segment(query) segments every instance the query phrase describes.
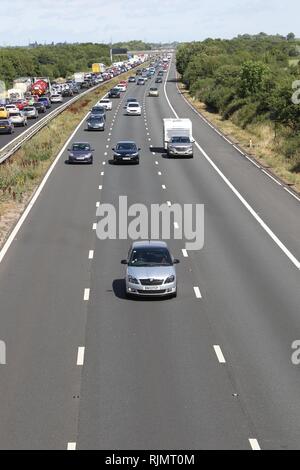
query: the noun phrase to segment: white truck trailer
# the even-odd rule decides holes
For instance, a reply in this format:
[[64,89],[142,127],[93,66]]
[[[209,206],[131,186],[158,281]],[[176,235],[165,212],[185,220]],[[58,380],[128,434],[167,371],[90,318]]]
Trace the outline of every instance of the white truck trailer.
[[193,157],[193,145],[194,141],[192,135],[192,123],[190,119],[185,118],[181,119],[169,118],[164,118],[163,121],[163,136],[164,148],[167,152],[169,156],[180,156]]

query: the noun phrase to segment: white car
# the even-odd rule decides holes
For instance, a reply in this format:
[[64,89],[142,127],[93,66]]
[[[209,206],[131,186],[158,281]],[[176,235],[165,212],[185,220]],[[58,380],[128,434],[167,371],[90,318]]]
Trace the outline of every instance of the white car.
[[112,101],[106,98],[99,100],[99,103],[98,101],[97,106],[101,106],[107,110],[112,110]]
[[9,113],[10,116],[12,114],[10,113],[18,112],[19,110],[17,106],[13,104],[8,104],[7,106],[6,104],[6,109]]
[[15,111],[10,112],[10,116],[9,117],[14,126],[21,126],[25,127],[27,124],[27,118],[21,111],[17,110],[18,111],[13,112]]
[[118,84],[115,88],[119,89],[120,92],[126,92],[127,88],[126,86],[122,84]]
[[50,98],[51,102],[52,103],[59,103],[63,102],[63,99],[61,94],[53,94],[53,96],[52,94]]
[[140,104],[137,102],[129,102],[127,105],[126,110],[126,114],[129,115],[141,115],[142,112]]

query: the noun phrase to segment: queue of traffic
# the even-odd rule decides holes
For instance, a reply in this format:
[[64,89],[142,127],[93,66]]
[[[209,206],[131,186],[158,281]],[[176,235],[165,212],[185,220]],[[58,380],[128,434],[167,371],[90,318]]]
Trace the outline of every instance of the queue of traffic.
[[30,119],[38,119],[39,115],[44,113],[54,105],[58,105],[64,102],[64,99],[71,97],[79,93],[83,90],[90,88],[115,77],[141,64],[148,58],[145,54],[133,60],[114,63],[111,67],[107,68],[102,64],[93,64],[93,70],[96,70],[95,65],[101,65],[101,72],[100,70],[89,73],[79,72],[74,73],[73,76],[67,79],[59,78],[54,81],[50,81],[49,77],[26,77],[16,78],[13,82],[13,87],[0,95],[0,134],[13,134],[15,127],[26,127]]

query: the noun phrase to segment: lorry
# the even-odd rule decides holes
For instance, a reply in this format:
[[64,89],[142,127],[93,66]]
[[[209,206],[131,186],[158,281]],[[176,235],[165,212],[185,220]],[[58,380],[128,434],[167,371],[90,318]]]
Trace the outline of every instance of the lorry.
[[84,81],[85,77],[85,73],[83,72],[76,72],[75,74],[74,72],[73,78],[74,76],[74,80],[76,84],[81,85]]
[[49,96],[51,93],[51,88],[50,79],[47,77],[34,77],[33,80],[33,84],[31,87],[31,91],[32,95],[36,95],[40,96],[48,94]]
[[101,63],[93,63],[92,66],[92,73],[101,73],[105,72],[106,66],[105,68],[105,64]]
[[24,95],[30,91],[33,81],[31,77],[19,77],[21,78],[16,78],[13,82],[13,89],[18,90]]
[[165,118],[163,121],[163,138],[164,148],[169,156],[178,156],[193,157],[193,145],[194,141],[192,135],[192,124],[191,120],[186,118],[182,119],[169,118]]

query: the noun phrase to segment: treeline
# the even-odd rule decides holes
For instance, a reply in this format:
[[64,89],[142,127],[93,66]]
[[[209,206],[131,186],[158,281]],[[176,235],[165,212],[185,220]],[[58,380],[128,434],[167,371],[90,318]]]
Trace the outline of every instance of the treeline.
[[67,44],[39,46],[33,48],[23,47],[18,47],[0,48],[0,80],[4,80],[9,87],[14,78],[24,76],[48,76],[52,79],[60,77],[65,77],[77,71],[87,71],[91,68],[91,64],[95,62],[101,62],[106,64],[110,64],[110,50],[108,45],[100,44],[87,43],[83,44]]
[[151,44],[146,43],[140,40],[133,40],[131,41],[114,43],[112,46],[114,48],[125,48],[130,51],[136,51],[151,50]]
[[293,84],[296,80],[300,80],[300,44],[291,32],[287,37],[277,36],[270,36],[263,33],[255,36],[245,35],[230,40],[208,39],[202,42],[184,43],[177,48],[177,68],[191,94],[204,103],[210,111],[221,114],[224,119],[229,119],[244,129],[252,124],[269,123],[274,127],[274,139],[278,133],[285,136],[283,152],[287,158],[296,158],[300,163],[300,104],[295,104],[292,99],[294,93]]

